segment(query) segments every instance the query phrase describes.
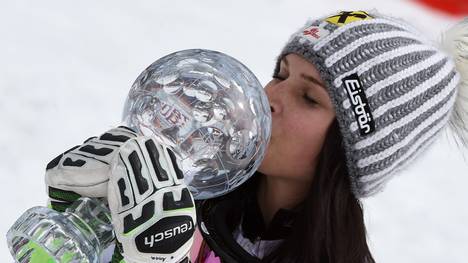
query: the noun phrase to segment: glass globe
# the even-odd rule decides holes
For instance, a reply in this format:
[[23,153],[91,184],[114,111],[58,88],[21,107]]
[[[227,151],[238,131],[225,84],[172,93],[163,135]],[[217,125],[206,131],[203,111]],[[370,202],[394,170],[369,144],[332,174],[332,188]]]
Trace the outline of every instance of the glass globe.
[[271,127],[271,116],[269,103],[261,85],[253,73],[239,61],[225,54],[215,51],[199,49],[192,49],[176,52],[159,59],[142,72],[132,86],[126,101],[123,114],[124,123],[143,135],[157,137],[160,142],[171,147],[177,155],[180,168],[184,174],[186,182],[195,199],[208,199],[225,194],[233,190],[244,182],[253,174],[260,164],[270,137]]

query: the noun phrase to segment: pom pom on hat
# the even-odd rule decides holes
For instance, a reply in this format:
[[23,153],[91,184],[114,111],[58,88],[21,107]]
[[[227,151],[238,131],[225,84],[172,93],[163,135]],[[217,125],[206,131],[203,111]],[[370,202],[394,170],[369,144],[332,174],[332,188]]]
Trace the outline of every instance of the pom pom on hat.
[[442,41],[443,48],[451,55],[455,62],[455,66],[461,77],[460,81],[457,88],[457,96],[451,117],[449,121],[449,126],[454,133],[458,142],[468,150],[468,17],[467,17],[443,34]]

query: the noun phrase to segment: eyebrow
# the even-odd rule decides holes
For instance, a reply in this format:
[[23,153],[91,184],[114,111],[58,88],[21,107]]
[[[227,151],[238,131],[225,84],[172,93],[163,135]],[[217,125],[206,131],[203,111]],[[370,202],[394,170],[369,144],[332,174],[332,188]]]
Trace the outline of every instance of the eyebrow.
[[286,56],[285,57],[284,56],[282,60],[286,66],[289,67],[289,63]]
[[315,78],[313,77],[302,73],[300,76],[304,79],[315,84],[320,87],[325,91],[326,91],[326,89],[325,85],[320,82]]
[[[299,75],[304,79],[317,85],[323,89],[324,91],[328,91],[327,90],[324,84],[322,83],[314,77],[307,75],[303,73]],[[286,57],[285,56],[282,60],[286,66],[287,67],[289,67],[289,63]]]

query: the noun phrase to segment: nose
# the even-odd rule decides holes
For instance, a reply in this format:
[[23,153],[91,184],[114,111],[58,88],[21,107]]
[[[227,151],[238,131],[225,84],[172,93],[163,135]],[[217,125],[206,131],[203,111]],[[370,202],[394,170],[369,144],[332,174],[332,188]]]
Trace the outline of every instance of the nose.
[[269,83],[265,88],[266,95],[267,95],[270,106],[271,113],[274,114],[278,114],[281,110],[281,99],[282,95],[278,93],[280,93],[277,87],[281,84],[275,83]]
[[279,106],[278,105],[275,101],[274,103],[271,99],[269,99],[270,105],[270,109],[272,114],[275,113],[279,112],[278,111]]

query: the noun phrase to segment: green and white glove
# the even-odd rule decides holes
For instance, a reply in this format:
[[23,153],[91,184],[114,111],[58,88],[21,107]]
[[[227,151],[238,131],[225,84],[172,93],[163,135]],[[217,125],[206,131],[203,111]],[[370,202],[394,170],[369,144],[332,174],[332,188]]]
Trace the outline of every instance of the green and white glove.
[[[151,137],[138,137],[128,140],[119,150],[118,157],[112,165],[112,172],[108,186],[108,200],[116,236],[119,242],[118,246],[126,263],[133,263],[162,262],[166,263],[179,262],[189,262],[188,256],[193,240],[196,218],[196,213],[193,198],[183,180],[183,175],[178,167],[174,153]],[[119,258],[114,257],[113,262],[119,262]]]
[[106,132],[98,137],[92,137],[88,139],[81,145],[76,146],[58,156],[47,165],[45,179],[47,191],[49,198],[48,202],[50,207],[55,210],[62,212],[81,196],[103,198],[104,202],[107,197],[107,193],[108,183],[111,171],[111,164],[118,155],[118,151],[123,144],[128,140],[137,136],[131,129],[121,126]]

